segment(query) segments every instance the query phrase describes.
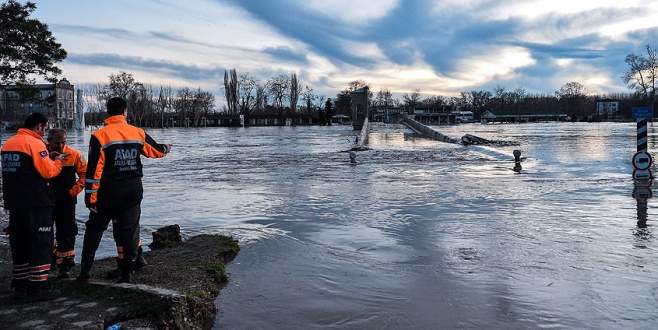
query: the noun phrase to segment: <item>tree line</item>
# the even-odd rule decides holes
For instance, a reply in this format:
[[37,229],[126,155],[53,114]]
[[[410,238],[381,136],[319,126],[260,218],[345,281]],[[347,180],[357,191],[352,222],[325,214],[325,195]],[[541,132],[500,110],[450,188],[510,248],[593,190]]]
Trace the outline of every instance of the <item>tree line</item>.
[[129,121],[143,127],[194,127],[205,126],[205,118],[215,112],[215,97],[213,93],[198,88],[194,89],[187,87],[175,89],[170,86],[154,86],[136,81],[132,73],[121,72],[109,75],[109,84],[98,84],[82,88],[85,106],[87,109],[86,122],[93,125],[99,125],[105,117],[105,103],[110,97],[117,96],[124,98],[127,102],[129,108],[128,117]]
[[331,99],[315,92],[313,88],[303,84],[295,73],[288,75],[280,74],[265,80],[258,80],[248,72],[239,74],[234,68],[225,72],[223,84],[226,98],[226,105],[222,107],[221,112],[231,115],[242,115],[247,122],[251,117],[261,116],[281,118],[293,118],[303,115],[313,115],[317,117],[320,123],[330,125],[333,112],[333,105]]

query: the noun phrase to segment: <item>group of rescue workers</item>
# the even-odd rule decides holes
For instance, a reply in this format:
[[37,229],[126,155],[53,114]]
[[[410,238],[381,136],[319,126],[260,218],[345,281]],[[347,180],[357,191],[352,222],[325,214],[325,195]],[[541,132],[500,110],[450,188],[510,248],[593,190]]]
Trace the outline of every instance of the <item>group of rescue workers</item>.
[[[5,230],[9,236],[13,265],[12,289],[14,299],[20,302],[49,300],[57,297],[61,294],[49,284],[48,278],[52,263],[57,265],[59,278],[69,278],[75,262],[75,241],[78,230],[75,215],[77,196],[84,190],[85,205],[89,210],[89,220],[86,222],[78,281],[85,282],[89,280],[96,252],[104,232],[112,220],[113,234],[117,249],[117,269],[108,275],[123,283],[130,282],[131,273],[145,265],[139,238],[139,224],[143,192],[141,155],[150,158],[162,158],[171,150],[171,145],[159,144],[141,129],[127,123],[127,103],[123,98],[113,97],[107,101],[107,118],[104,126],[91,134],[87,163],[79,151],[66,144],[67,135],[65,130],[50,129],[47,117],[39,113],[33,113],[26,118],[23,128],[5,142],[1,149],[2,181],[5,208],[9,214],[9,227]],[[47,131],[47,143],[42,140]]]

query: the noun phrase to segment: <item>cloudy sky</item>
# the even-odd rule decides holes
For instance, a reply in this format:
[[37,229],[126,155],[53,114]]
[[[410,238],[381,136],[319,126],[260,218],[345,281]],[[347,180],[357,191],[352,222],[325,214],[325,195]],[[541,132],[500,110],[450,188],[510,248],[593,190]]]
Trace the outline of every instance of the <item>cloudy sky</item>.
[[580,81],[592,92],[627,92],[620,77],[625,69],[624,58],[630,52],[640,53],[645,44],[658,45],[658,1],[612,0],[263,0],[160,0],[65,1],[39,0],[36,16],[47,24],[70,55],[62,65],[66,78],[77,84],[106,81],[109,74],[120,71],[133,72],[138,80],[149,83],[207,88],[222,96],[220,85],[225,68],[234,68],[263,80],[280,73],[297,72],[302,82],[331,97],[348,82],[357,79],[366,80],[374,89],[387,88],[398,94],[418,88],[425,94],[453,95],[463,90],[490,89],[497,85],[511,88],[522,87],[532,92],[551,93],[568,81]]

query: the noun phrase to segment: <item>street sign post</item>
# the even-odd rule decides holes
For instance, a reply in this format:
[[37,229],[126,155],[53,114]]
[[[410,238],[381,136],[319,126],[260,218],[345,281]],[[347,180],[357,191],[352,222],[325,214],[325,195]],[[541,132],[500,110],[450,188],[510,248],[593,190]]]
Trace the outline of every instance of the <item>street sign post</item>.
[[633,107],[632,110],[633,118],[637,120],[647,119],[651,119],[653,116],[653,111],[651,107],[649,106],[644,106],[642,107]]
[[644,151],[639,151],[633,156],[632,161],[634,169],[639,170],[649,170],[653,162],[651,155],[648,152]]
[[633,179],[636,180],[649,180],[653,178],[650,170],[646,169],[647,170],[634,170],[633,173]]

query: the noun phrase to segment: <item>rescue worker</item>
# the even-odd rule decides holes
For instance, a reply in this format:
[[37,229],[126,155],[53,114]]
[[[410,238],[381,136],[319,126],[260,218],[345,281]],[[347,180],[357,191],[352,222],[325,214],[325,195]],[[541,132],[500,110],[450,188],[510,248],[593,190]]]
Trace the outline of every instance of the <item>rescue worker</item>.
[[[55,194],[55,201],[54,216],[56,245],[55,256],[55,262],[58,268],[60,278],[66,278],[70,277],[70,270],[75,264],[74,260],[75,254],[75,241],[78,229],[75,217],[75,211],[77,200],[77,196],[84,188],[84,184],[86,169],[86,161],[78,150],[67,145],[66,142],[67,135],[65,130],[59,129],[51,129],[48,133],[48,150],[51,152],[58,152],[64,156],[63,163],[63,167],[61,173],[51,181]],[[78,178],[76,181],[76,173]]]
[[162,158],[170,151],[170,145],[158,144],[143,130],[127,123],[127,103],[123,98],[112,97],[106,103],[108,116],[103,127],[93,133],[90,139],[87,176],[85,182],[85,203],[90,212],[85,231],[81,259],[81,269],[78,281],[88,281],[96,252],[103,234],[111,220],[113,224],[113,232],[117,250],[117,261],[120,272],[119,282],[129,282],[138,256],[139,222],[141,211],[141,201],[143,196],[141,155],[150,158]]
[[55,202],[49,179],[56,177],[62,170],[62,156],[55,152],[50,155],[42,138],[48,126],[48,120],[43,114],[33,113],[26,118],[24,125],[15,135],[6,141],[1,150],[4,206],[9,212],[9,236],[12,255],[14,298],[19,301],[34,301],[54,299],[59,293],[50,289],[48,283],[48,273],[51,266],[53,242],[53,209]]

